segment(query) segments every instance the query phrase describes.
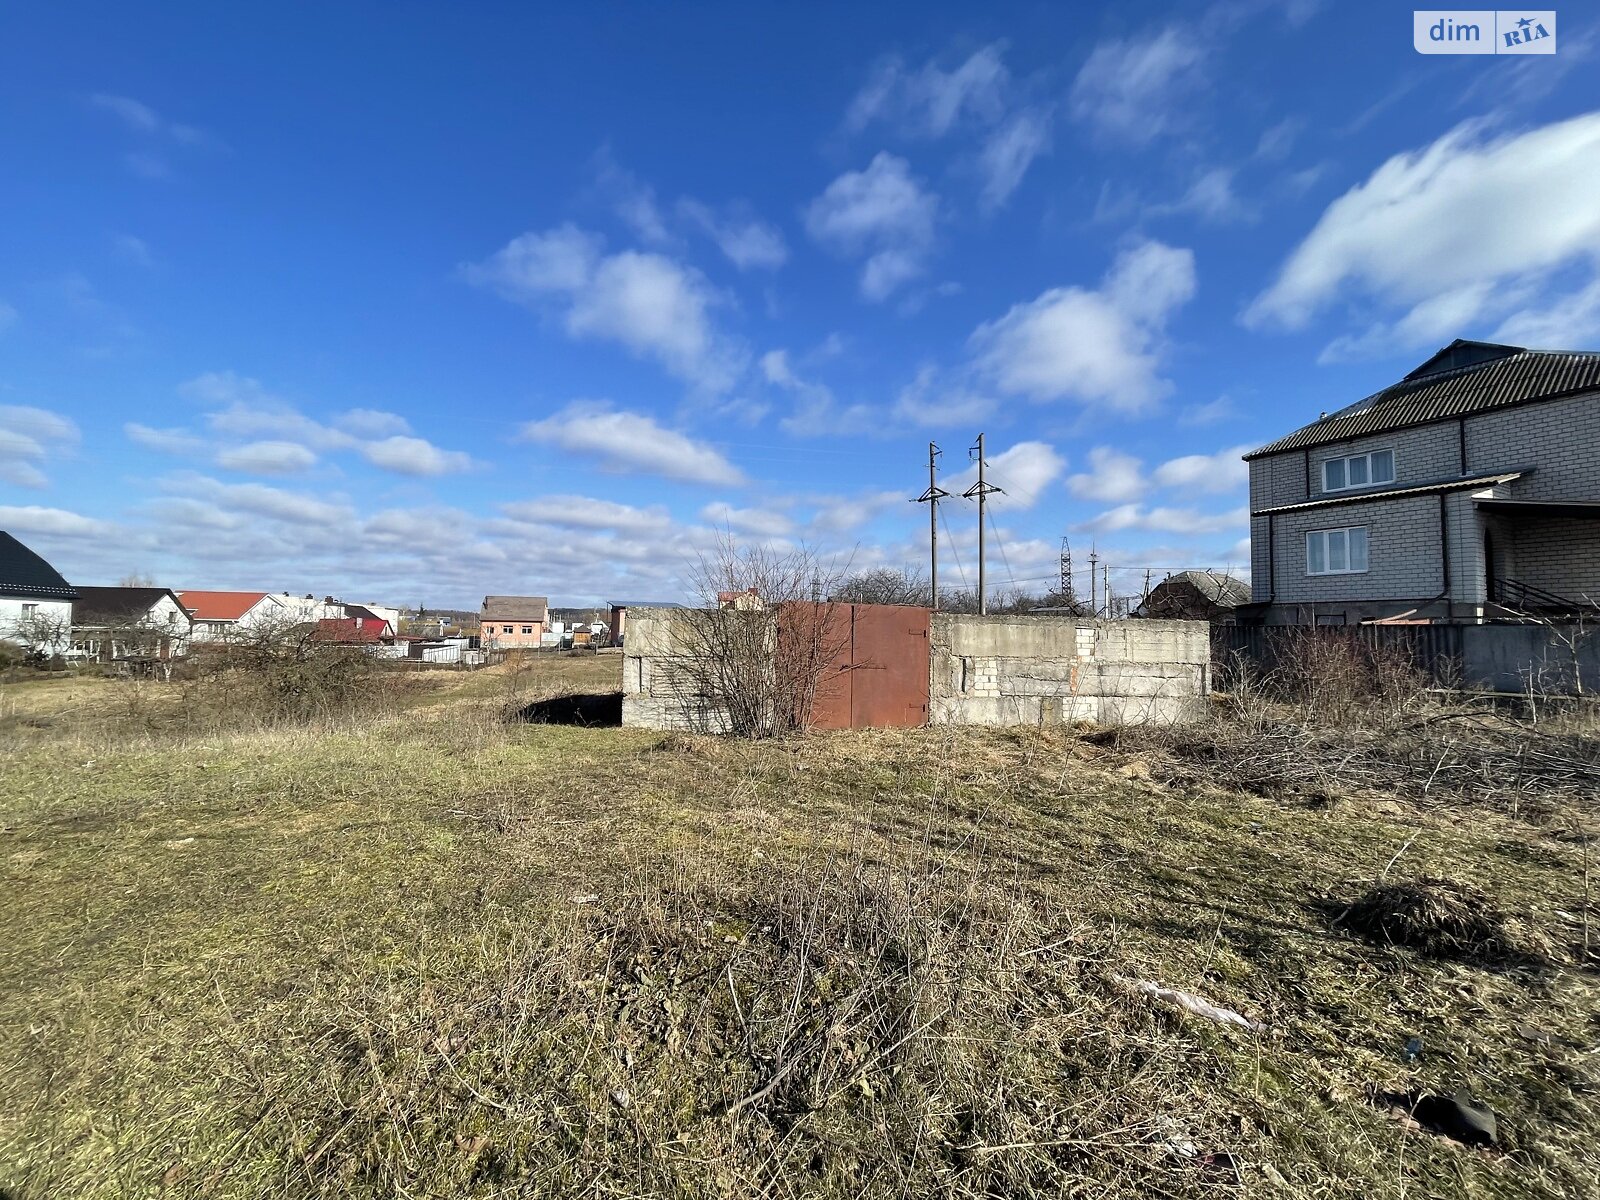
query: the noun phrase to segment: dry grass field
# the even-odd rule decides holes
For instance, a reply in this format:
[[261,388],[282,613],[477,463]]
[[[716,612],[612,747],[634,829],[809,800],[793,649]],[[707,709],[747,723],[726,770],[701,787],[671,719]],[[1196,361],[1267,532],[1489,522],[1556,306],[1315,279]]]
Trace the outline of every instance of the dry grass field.
[[[614,690],[620,660],[610,655],[415,678],[370,711],[282,727],[198,713],[184,688],[89,678],[1,686],[0,1197],[841,1197],[986,1196],[1582,1197],[1600,1194],[1600,908],[1591,892],[1593,739],[1505,728],[1498,717],[1412,713],[1379,732],[1333,733],[1229,713],[1191,733],[1048,729],[860,731],[760,743],[520,720],[533,699]],[[1499,1144],[1472,1147],[1432,1130],[1416,1100],[1460,1091],[1495,1110]],[[1197,1017],[1137,987],[1140,980],[1192,993],[1244,1015],[1251,1027]]]

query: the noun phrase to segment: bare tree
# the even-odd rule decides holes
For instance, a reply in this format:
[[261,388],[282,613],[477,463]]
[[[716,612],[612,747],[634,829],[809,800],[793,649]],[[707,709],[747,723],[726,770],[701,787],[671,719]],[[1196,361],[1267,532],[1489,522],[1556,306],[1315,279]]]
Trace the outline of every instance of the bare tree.
[[880,567],[856,573],[843,580],[831,597],[837,601],[861,604],[906,605],[928,606],[932,594],[927,577],[921,573],[888,567]]
[[1,631],[6,639],[20,647],[26,659],[36,663],[46,663],[60,655],[70,646],[72,626],[70,611],[54,605],[48,606],[39,605],[31,608],[24,606],[24,610],[8,630]]
[[742,546],[725,533],[690,571],[690,584],[703,606],[680,611],[675,620],[682,655],[675,660],[686,717],[692,726],[721,728],[747,738],[773,737],[808,726],[831,664],[848,644],[850,628],[845,609],[826,600],[838,590],[842,571],[834,561],[809,548],[777,549],[762,545]]

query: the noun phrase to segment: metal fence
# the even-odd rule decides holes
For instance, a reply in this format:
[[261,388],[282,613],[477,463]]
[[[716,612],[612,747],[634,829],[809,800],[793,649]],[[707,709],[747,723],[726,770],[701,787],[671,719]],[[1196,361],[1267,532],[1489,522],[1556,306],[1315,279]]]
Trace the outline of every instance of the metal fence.
[[1460,680],[1463,655],[1463,627],[1458,625],[1432,624],[1424,625],[1307,626],[1212,626],[1211,645],[1214,678],[1224,687],[1241,661],[1264,673],[1277,671],[1305,656],[1307,638],[1321,639],[1363,649],[1374,655],[1402,655],[1438,685],[1453,685]]

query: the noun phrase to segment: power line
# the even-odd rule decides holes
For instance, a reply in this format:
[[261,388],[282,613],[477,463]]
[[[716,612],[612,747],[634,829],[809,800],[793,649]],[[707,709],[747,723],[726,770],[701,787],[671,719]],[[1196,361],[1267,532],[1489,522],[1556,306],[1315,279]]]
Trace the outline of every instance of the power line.
[[944,524],[946,538],[950,545],[952,554],[956,561],[958,572],[961,577],[963,587],[967,589],[970,585],[960,558],[956,542],[948,524],[948,520],[940,510],[939,517]]
[[988,516],[991,532],[993,533],[1001,552],[1002,560],[1005,565],[1007,576],[1013,588],[1016,589],[1017,583],[1002,539],[991,512]]

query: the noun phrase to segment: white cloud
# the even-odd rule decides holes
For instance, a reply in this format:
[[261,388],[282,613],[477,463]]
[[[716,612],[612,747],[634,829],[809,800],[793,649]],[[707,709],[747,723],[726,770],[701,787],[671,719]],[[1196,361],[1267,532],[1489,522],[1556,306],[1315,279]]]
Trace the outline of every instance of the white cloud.
[[1401,311],[1397,317],[1331,344],[1324,357],[1337,358],[1430,345],[1486,319],[1506,319],[1563,268],[1580,266],[1592,276],[1600,262],[1600,138],[1600,112],[1530,130],[1491,138],[1484,122],[1465,122],[1423,150],[1397,155],[1328,207],[1305,240],[1293,251],[1273,284],[1248,307],[1242,317],[1247,327],[1303,329],[1319,312],[1343,298]]
[[151,179],[167,178],[171,173],[167,161],[150,147],[168,144],[173,146],[219,148],[221,144],[210,135],[194,126],[167,120],[152,107],[129,97],[105,93],[95,93],[85,98],[89,107],[110,116],[137,138],[143,139],[140,149],[123,154],[124,165],[135,174]]
[[667,508],[658,505],[645,508],[580,495],[554,494],[527,500],[503,503],[500,508],[507,516],[520,521],[563,528],[585,530],[605,530],[633,534],[662,534],[671,529],[673,523]]
[[1148,483],[1142,472],[1142,464],[1139,459],[1109,447],[1101,446],[1089,451],[1089,471],[1072,475],[1068,481],[1068,488],[1075,497],[1113,503],[1137,500],[1148,490]]
[[788,258],[788,248],[781,232],[777,227],[753,216],[742,206],[736,205],[721,213],[696,200],[686,198],[679,201],[678,210],[684,219],[698,228],[715,242],[724,255],[741,271],[755,269],[778,269]]
[[826,496],[813,501],[815,508],[809,523],[813,529],[826,534],[840,534],[848,532],[872,521],[889,512],[907,511],[901,508],[912,498],[898,491],[882,490],[865,492],[849,496]]
[[1187,214],[1195,215],[1204,223],[1216,225],[1249,221],[1254,220],[1257,214],[1254,209],[1240,198],[1234,188],[1235,171],[1231,168],[1216,167],[1205,171],[1195,179],[1183,196],[1175,201],[1147,206],[1145,212],[1157,216]]
[[1002,317],[979,327],[970,338],[979,371],[1002,391],[1040,401],[1069,398],[1135,412],[1170,391],[1170,383],[1158,377],[1165,324],[1172,311],[1192,297],[1196,286],[1193,253],[1148,240],[1120,254],[1097,291],[1073,287],[1051,289],[1032,301],[1017,305]]
[[1255,157],[1269,161],[1278,161],[1288,156],[1305,125],[1305,121],[1301,118],[1289,115],[1268,128],[1260,135],[1255,152]]
[[10,304],[0,299],[0,332],[15,323],[18,317],[18,311]]
[[1019,185],[1032,162],[1040,155],[1048,151],[1050,144],[1050,128],[1047,114],[1038,110],[1026,110],[1016,114],[989,135],[979,155],[979,162],[985,180],[980,196],[980,204],[985,210],[994,211],[1004,206]]
[[804,217],[807,231],[818,243],[840,255],[866,258],[859,283],[864,298],[881,302],[903,284],[923,274],[924,264],[933,242],[939,200],[913,177],[906,160],[880,151],[865,170],[842,173],[809,206]]
[[1002,60],[1003,45],[997,43],[979,49],[955,69],[947,71],[930,61],[917,71],[909,71],[902,60],[894,57],[883,62],[852,102],[845,118],[846,129],[858,131],[877,119],[892,120],[911,132],[937,137],[945,134],[964,117],[993,122],[1001,112],[1009,76]]
[[105,522],[53,507],[29,506],[0,506],[0,527],[13,533],[68,537],[104,537],[111,532],[111,526]]
[[469,470],[474,465],[471,457],[466,452],[442,450],[424,439],[411,436],[396,435],[382,440],[366,443],[361,446],[361,452],[373,465],[402,474],[417,476],[432,477]]
[[1600,277],[1584,287],[1550,299],[1540,307],[1520,311],[1507,318],[1491,336],[1493,340],[1542,348],[1584,348],[1600,344]]
[[1117,532],[1131,529],[1194,536],[1231,532],[1248,527],[1249,508],[1240,508],[1221,513],[1203,513],[1191,508],[1157,507],[1146,510],[1137,504],[1128,503],[1102,513],[1079,527],[1101,532]]
[[1079,72],[1069,95],[1073,116],[1092,127],[1103,140],[1138,146],[1185,124],[1184,104],[1204,83],[1202,67],[1207,53],[1196,34],[1177,27],[1170,27],[1146,36],[1099,43]]
[[724,527],[735,532],[758,537],[786,537],[794,531],[794,522],[785,514],[767,509],[753,508],[737,508],[723,501],[717,501],[702,507],[700,517],[714,526]]
[[565,331],[574,338],[597,338],[620,343],[636,355],[655,359],[670,373],[713,393],[727,390],[740,369],[739,354],[714,331],[710,314],[720,298],[702,274],[660,253],[631,251],[603,254],[603,240],[569,224],[541,233],[523,233],[481,264],[466,266],[462,272],[469,281],[494,289],[506,298],[530,304],[558,303]]
[[306,470],[317,463],[317,455],[304,446],[294,442],[266,440],[225,448],[217,453],[217,464],[227,469],[254,474],[288,474]]
[[[986,482],[1004,489],[1004,495],[991,495],[987,504],[997,511],[1018,511],[1032,508],[1064,470],[1066,463],[1050,444],[1040,441],[1018,442],[1001,453],[987,455]],[[977,472],[974,464],[952,477],[954,481],[942,485],[958,496],[976,482]]]
[[54,452],[76,443],[79,436],[77,426],[67,418],[50,411],[30,406],[0,405],[0,480],[15,486],[38,488],[45,487],[49,481],[39,466]]
[[341,429],[357,437],[378,438],[409,434],[411,429],[408,421],[400,415],[385,411],[359,408],[346,411],[335,418],[335,424]]
[[603,147],[595,156],[596,186],[608,197],[615,213],[643,241],[654,244],[664,244],[672,240],[656,201],[654,189],[640,181],[634,174],[616,162],[608,147]]
[[1237,409],[1231,397],[1227,395],[1222,395],[1211,401],[1190,406],[1184,409],[1179,416],[1179,424],[1190,427],[1211,425],[1237,416]]
[[203,453],[206,448],[205,440],[181,428],[160,429],[129,421],[123,426],[125,437],[139,445],[164,453],[186,456],[194,456]]
[[832,390],[823,384],[801,378],[795,373],[786,350],[779,349],[768,352],[761,357],[759,365],[766,382],[793,393],[797,398],[792,413],[780,420],[779,425],[784,432],[800,437],[841,436],[877,431],[882,426],[882,416],[874,407],[865,404],[841,405],[836,403]]
[[1248,484],[1248,467],[1241,457],[1255,447],[1247,444],[1222,449],[1212,454],[1196,454],[1177,457],[1163,463],[1152,472],[1155,482],[1165,487],[1210,493],[1227,493]]
[[[258,473],[284,473],[306,469],[316,462],[318,452],[350,451],[358,453],[373,465],[402,474],[431,477],[468,470],[475,464],[466,452],[442,449],[410,433],[409,423],[398,414],[376,409],[351,409],[336,415],[331,425],[308,416],[266,389],[259,381],[230,372],[206,373],[179,386],[179,394],[214,409],[203,414],[208,430],[225,444],[216,452],[216,461],[224,467]],[[181,429],[159,430],[131,423],[124,428],[130,438],[143,445],[169,453],[192,454],[204,448],[204,442]]]
[[530,441],[598,459],[604,468],[619,472],[652,474],[685,482],[724,485],[743,484],[744,474],[710,445],[659,425],[649,415],[615,410],[603,402],[577,401],[550,417],[523,425],[520,437]]
[[220,509],[245,513],[295,526],[336,526],[354,513],[349,504],[336,504],[320,498],[257,483],[227,484],[207,476],[185,472],[161,481],[161,487],[170,493],[209,503]]
[[893,409],[894,416],[901,421],[924,428],[947,428],[953,426],[966,426],[989,417],[997,407],[993,397],[974,390],[962,382],[941,382],[937,367],[926,365],[919,369],[912,382],[900,391]]

